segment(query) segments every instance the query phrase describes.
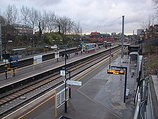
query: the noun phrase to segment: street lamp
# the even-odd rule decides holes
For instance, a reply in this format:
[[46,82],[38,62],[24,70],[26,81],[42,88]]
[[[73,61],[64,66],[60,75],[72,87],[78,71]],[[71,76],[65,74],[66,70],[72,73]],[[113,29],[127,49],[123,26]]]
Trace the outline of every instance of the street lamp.
[[[67,78],[66,76],[67,72],[67,68],[66,70],[67,66],[66,62],[67,56],[66,51],[66,47],[65,45],[65,50],[64,54],[65,58],[65,63],[63,68],[62,69],[61,71],[60,69],[60,74],[61,76],[65,76],[65,82],[64,80],[65,84],[65,88],[64,86],[65,90],[65,113],[67,113],[67,82],[66,84]],[[69,73],[69,75],[70,75],[70,74]]]
[[30,46],[33,47],[33,42],[31,37],[30,40]]
[[[69,84],[69,98],[71,98],[71,86]],[[71,78],[71,71],[68,71],[69,77],[69,81]]]
[[10,59],[10,55],[11,54],[7,53],[7,48],[6,47],[7,43],[12,43],[12,40],[8,40],[7,42],[6,40],[4,47],[5,45],[4,50],[4,55],[2,52],[2,58],[4,63],[5,61],[5,69],[6,67],[5,71],[5,75],[6,79],[8,78],[7,75],[7,71],[8,65],[7,64],[9,57]]
[[109,64],[109,70],[111,66],[111,56],[112,58],[111,51],[111,43],[110,45],[110,51]]
[[124,56],[123,52],[124,40],[124,16],[122,16],[122,34],[121,43],[122,47],[121,50],[121,58],[122,60]]
[[66,93],[67,93],[66,89],[67,85],[66,83],[67,79],[66,77],[66,73],[67,69],[66,71],[67,66],[66,61],[67,57],[66,50],[66,45],[65,47],[65,54],[64,52],[65,58],[65,113],[67,113],[67,98],[66,100],[67,96]]
[[1,58],[0,56],[1,60],[3,59],[2,54],[2,37],[1,28],[1,24],[2,24],[0,20],[0,48],[1,54],[0,52]]

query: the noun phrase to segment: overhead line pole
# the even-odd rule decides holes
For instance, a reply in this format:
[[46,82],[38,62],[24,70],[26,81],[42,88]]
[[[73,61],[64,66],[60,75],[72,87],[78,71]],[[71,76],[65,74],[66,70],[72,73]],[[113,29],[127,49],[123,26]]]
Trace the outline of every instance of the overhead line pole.
[[121,41],[122,45],[121,54],[121,58],[123,58],[124,54],[123,55],[124,51],[123,53],[124,40],[124,16],[122,16],[122,36]]
[[0,21],[0,60],[2,60],[3,59],[2,54],[2,36],[1,27],[2,23]]
[[66,49],[66,45],[65,47],[65,54],[64,52],[65,60],[65,113],[67,113],[67,83],[66,85],[67,77],[66,78],[67,71],[67,63],[66,62],[67,58]]

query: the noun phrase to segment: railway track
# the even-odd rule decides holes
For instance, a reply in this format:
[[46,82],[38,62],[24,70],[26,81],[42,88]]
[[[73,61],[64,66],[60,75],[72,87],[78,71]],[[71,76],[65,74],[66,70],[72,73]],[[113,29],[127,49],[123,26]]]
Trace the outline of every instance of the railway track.
[[[53,74],[43,78],[38,81],[35,82],[29,85],[25,86],[22,88],[16,89],[16,91],[6,95],[4,97],[0,98],[0,118],[1,118],[9,113],[10,113],[18,108],[23,105],[24,105],[30,101],[35,99],[46,92],[51,90],[62,83],[63,83],[64,79],[64,78],[59,75],[59,71],[57,74],[57,72]],[[78,74],[82,72],[92,66],[109,57],[110,52],[113,54],[118,51],[118,48],[114,49],[111,50],[113,51],[111,51],[104,52],[94,56],[94,57],[87,58],[87,59],[83,61],[69,67],[66,68],[68,69],[66,70],[71,71],[71,78],[72,78]]]
[[[17,69],[18,68],[20,68],[30,65],[32,65],[33,61],[34,61],[33,56],[32,57],[26,58],[19,60],[18,65]],[[52,52],[42,55],[42,60],[45,61],[49,60],[53,58],[55,58],[55,53]],[[5,63],[7,64],[1,64],[0,67],[0,74],[3,73],[7,72],[6,71],[6,69],[5,65],[9,65],[9,63]],[[66,51],[69,55],[70,54],[81,50],[82,49],[75,48],[74,49],[70,49]],[[65,51],[64,50],[60,50],[60,55],[59,53],[60,57],[62,52],[64,53]]]

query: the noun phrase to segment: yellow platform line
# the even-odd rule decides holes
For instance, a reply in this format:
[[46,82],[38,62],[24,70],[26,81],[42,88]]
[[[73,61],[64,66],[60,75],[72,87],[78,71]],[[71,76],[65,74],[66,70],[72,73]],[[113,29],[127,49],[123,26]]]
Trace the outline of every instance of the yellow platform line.
[[32,112],[39,107],[50,100],[51,99],[55,97],[55,93],[54,95],[50,97],[46,100],[35,107],[29,111],[18,118],[19,119],[21,119]]

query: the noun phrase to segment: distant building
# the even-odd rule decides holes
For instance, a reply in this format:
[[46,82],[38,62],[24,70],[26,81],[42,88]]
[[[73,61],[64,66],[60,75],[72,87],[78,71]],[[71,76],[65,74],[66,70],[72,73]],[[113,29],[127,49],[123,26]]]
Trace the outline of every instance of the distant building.
[[91,32],[90,36],[99,35],[101,33],[97,32]]
[[89,39],[92,41],[96,42],[101,41],[105,41],[110,38],[110,34],[102,34],[98,32],[91,32],[90,36],[89,34]]
[[92,42],[96,42],[109,41],[113,41],[111,42],[118,40],[118,34],[117,36],[114,32],[113,36],[109,34],[102,34],[98,32],[91,32],[90,36],[89,34],[88,36],[90,41],[91,40]]
[[33,28],[30,27],[26,25],[22,25],[16,24],[14,26],[18,33],[18,35],[27,34],[33,34]]

